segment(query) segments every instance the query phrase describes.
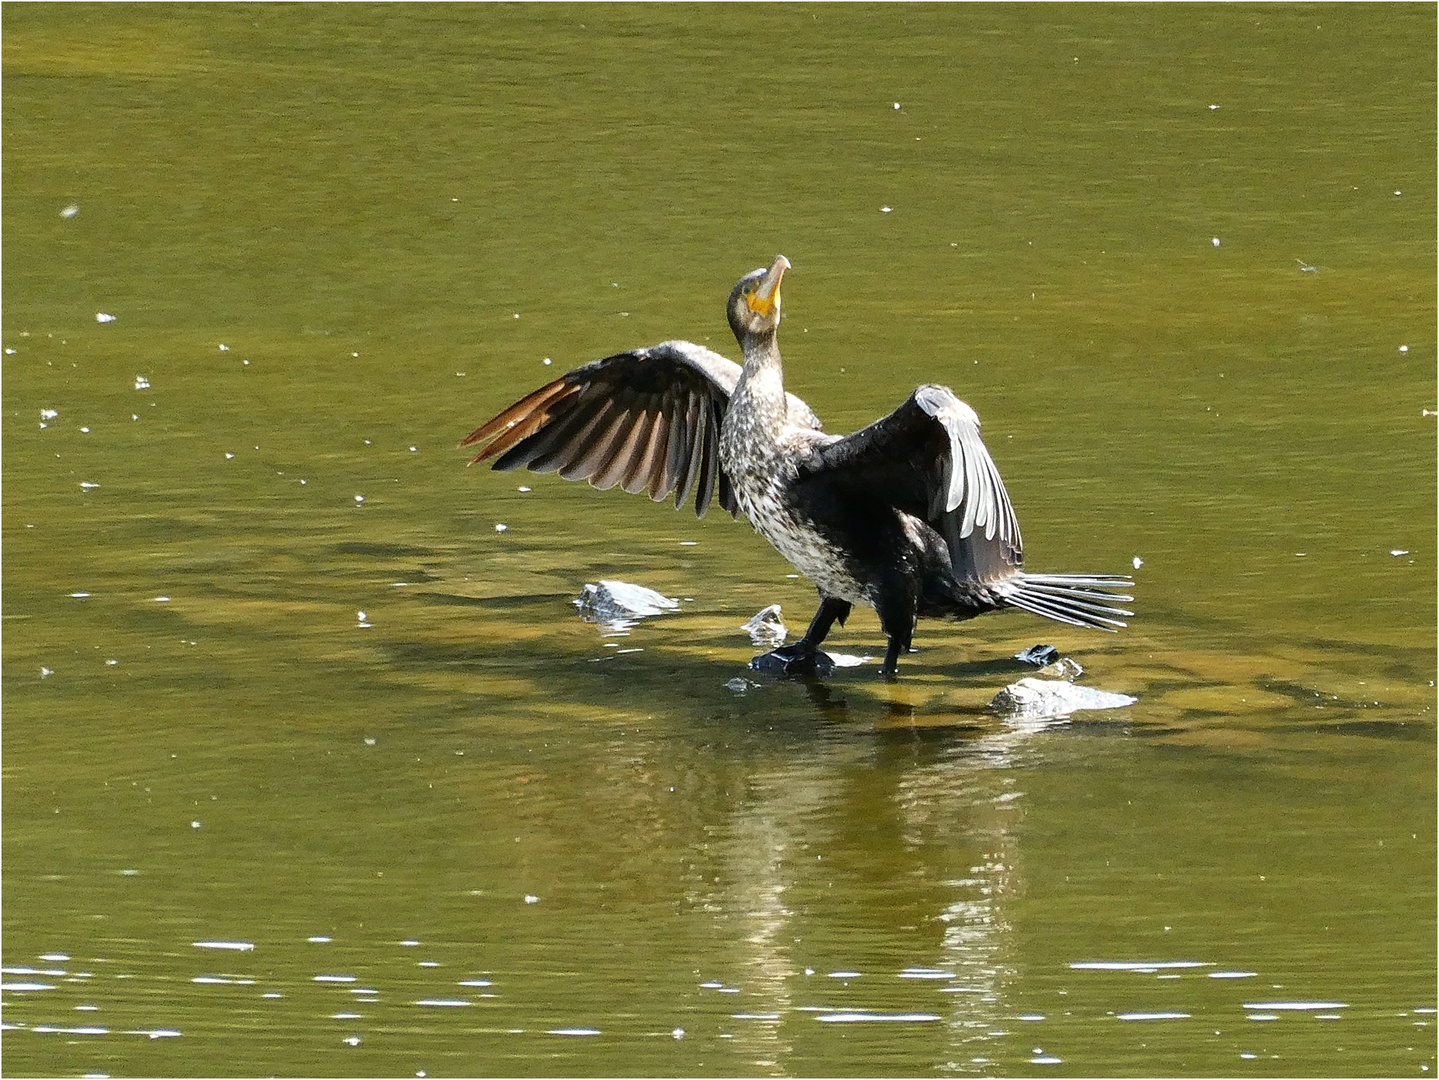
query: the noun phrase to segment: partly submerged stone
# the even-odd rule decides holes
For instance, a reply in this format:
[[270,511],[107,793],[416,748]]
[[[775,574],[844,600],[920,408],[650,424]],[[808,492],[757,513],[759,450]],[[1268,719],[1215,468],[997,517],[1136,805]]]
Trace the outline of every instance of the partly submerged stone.
[[772,650],[751,659],[749,666],[750,670],[778,676],[827,678],[834,673],[835,663],[827,653],[820,651],[796,657],[783,655]]
[[680,607],[679,602],[647,587],[616,580],[601,580],[598,584],[588,583],[574,602],[583,620],[615,626],[631,626],[636,619],[662,614]]
[[1009,717],[1020,719],[1038,719],[1064,717],[1079,711],[1092,711],[1119,708],[1135,703],[1137,698],[1126,695],[1104,691],[1058,679],[1045,679],[1026,677],[1000,691],[991,703],[990,708]]
[[1028,648],[1014,655],[1014,659],[1041,668],[1051,664],[1058,659],[1058,651],[1053,645],[1045,644],[1039,644]]
[[1082,666],[1069,657],[1064,657],[1042,668],[1038,674],[1050,678],[1062,679],[1072,682],[1084,673]]

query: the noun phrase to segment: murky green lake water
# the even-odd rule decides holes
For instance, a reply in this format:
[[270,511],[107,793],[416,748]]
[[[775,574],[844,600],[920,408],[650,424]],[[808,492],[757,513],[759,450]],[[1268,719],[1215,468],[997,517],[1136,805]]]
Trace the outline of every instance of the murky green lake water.
[[[11,1075],[528,1075],[555,1074],[1434,1075],[1435,1063],[1435,195],[1435,16],[1432,6],[900,7],[6,6],[3,13],[4,1062]],[[738,625],[771,602],[802,628],[814,594],[748,527],[540,477],[466,469],[455,441],[502,406],[569,365],[681,336],[733,353],[722,305],[736,277],[783,251],[792,261],[782,339],[790,385],[840,432],[890,410],[920,381],[943,381],[976,408],[1019,513],[1032,570],[1136,571],[1139,617],[1116,637],[1014,615],[922,626],[898,684],[877,682],[872,662],[816,685],[761,680],[732,689],[754,649]],[[1009,724],[984,708],[1038,641],[1081,662],[1086,684],[1138,696],[1135,706],[1048,725]],[[681,610],[607,637],[570,606],[582,586],[608,577],[682,597]],[[830,641],[857,656],[883,652],[877,621],[864,611]]]

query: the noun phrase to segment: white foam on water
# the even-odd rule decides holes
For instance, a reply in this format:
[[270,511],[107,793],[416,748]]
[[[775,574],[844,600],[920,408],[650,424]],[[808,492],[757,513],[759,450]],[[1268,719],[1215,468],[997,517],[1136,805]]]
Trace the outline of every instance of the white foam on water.
[[1337,1009],[1348,1008],[1347,1003],[1319,1001],[1265,1001],[1259,1002],[1244,1003],[1243,1007],[1248,1010],[1271,1011],[1328,1011]]
[[931,1022],[940,1020],[939,1015],[924,1013],[882,1013],[860,1012],[832,1012],[816,1016],[817,1021],[832,1023],[902,1022]]
[[38,1025],[30,1029],[37,1033],[57,1033],[79,1035],[102,1035],[111,1033],[108,1028],[100,1027],[58,1027]]
[[1130,1012],[1117,1014],[1117,1018],[1126,1021],[1145,1021],[1179,1019],[1186,1019],[1191,1018],[1191,1014],[1180,1012],[1160,1011],[1158,1012]]
[[1213,966],[1206,962],[1187,960],[1180,961],[1091,961],[1073,962],[1068,965],[1071,970],[1125,971],[1149,973],[1167,969],[1186,969]]

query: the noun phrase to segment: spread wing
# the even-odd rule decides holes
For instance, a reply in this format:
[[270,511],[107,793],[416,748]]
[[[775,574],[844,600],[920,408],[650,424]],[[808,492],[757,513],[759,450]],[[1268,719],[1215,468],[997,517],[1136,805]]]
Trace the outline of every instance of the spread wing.
[[978,416],[946,387],[927,385],[919,387],[897,410],[860,431],[815,449],[801,469],[801,478],[842,490],[882,494],[885,501],[933,526],[945,539],[957,577],[989,584],[1015,575],[1022,565],[1022,540],[1014,511],[995,464],[980,437]]
[[[719,464],[719,434],[732,392],[741,374],[741,366],[706,348],[686,341],[668,341],[655,346],[618,354],[583,365],[517,401],[470,434],[460,445],[466,446],[491,440],[473,459],[471,464],[497,456],[494,469],[556,472],[567,480],[585,480],[603,491],[617,485],[631,493],[646,492],[656,502],[673,492],[676,510],[693,493],[695,514],[703,517],[717,489],[720,505],[736,518],[740,512],[729,478]],[[809,426],[819,427],[808,407],[791,396],[791,414]]]

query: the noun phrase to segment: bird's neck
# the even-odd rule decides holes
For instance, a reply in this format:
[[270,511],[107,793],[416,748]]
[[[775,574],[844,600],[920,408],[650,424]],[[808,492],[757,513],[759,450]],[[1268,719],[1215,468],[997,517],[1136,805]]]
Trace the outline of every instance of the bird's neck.
[[770,334],[762,337],[748,337],[742,344],[744,359],[742,374],[733,394],[732,404],[750,415],[752,421],[766,431],[772,438],[777,439],[787,420],[787,401],[783,383],[782,362],[775,335]]

